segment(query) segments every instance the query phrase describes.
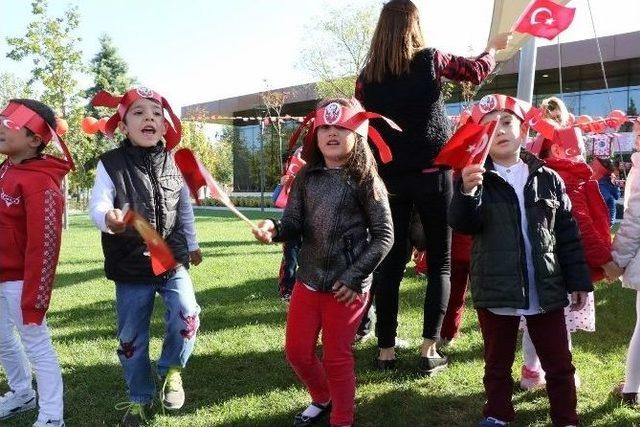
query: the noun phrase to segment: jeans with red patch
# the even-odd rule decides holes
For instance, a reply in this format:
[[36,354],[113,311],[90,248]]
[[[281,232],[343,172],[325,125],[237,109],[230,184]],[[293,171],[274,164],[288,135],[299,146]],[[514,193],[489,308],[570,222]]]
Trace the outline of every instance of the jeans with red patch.
[[165,282],[158,284],[116,282],[116,301],[119,347],[117,352],[124,371],[130,401],[145,404],[151,403],[155,394],[155,382],[149,353],[150,325],[156,293],[160,295],[163,300],[165,308],[165,334],[160,357],[157,363],[157,373],[164,377],[170,367],[184,368],[193,350],[199,322],[200,308],[196,301],[192,283],[186,268],[180,267]]
[[[300,282],[295,283],[287,317],[285,349],[287,360],[306,387],[314,403],[324,403],[331,400],[332,404],[330,419],[331,425],[353,425],[356,384],[355,365],[352,347],[354,336],[367,306],[368,294],[359,295],[355,301],[348,306],[336,300],[333,293],[313,291]],[[317,341],[322,330],[323,357],[321,361],[317,355]]]

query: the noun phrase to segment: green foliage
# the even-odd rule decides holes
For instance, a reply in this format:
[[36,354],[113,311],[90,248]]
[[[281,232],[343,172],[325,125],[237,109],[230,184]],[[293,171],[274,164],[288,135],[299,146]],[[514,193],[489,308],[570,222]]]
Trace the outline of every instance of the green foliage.
[[11,49],[7,55],[11,59],[18,61],[28,58],[32,58],[33,64],[29,85],[38,82],[42,84],[44,89],[40,100],[50,106],[64,117],[67,117],[69,107],[75,102],[77,81],[76,74],[84,70],[80,51],[77,45],[81,39],[75,36],[80,20],[77,7],[71,7],[66,10],[63,17],[55,18],[47,15],[47,0],[33,0],[32,5],[33,21],[28,24],[26,34],[22,37],[7,37],[7,43]]
[[231,141],[228,136],[224,136],[228,130],[223,131],[223,137],[220,142],[212,143],[207,136],[204,130],[204,123],[192,121],[182,121],[182,138],[180,148],[188,148],[193,151],[207,169],[218,182],[226,186],[231,186],[233,177],[232,174],[232,164]]
[[10,99],[19,98],[27,98],[32,96],[29,86],[22,80],[18,78],[13,74],[8,72],[0,72],[0,108],[3,108],[7,104]]

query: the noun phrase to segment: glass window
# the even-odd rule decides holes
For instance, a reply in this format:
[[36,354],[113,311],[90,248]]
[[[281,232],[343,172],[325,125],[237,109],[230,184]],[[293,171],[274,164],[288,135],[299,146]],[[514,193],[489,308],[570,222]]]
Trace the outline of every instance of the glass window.
[[614,90],[610,92],[612,107],[609,103],[609,98],[606,91],[590,91],[581,93],[580,98],[580,114],[582,115],[586,114],[592,117],[601,116],[606,117],[612,109],[626,109],[627,103],[627,88]]

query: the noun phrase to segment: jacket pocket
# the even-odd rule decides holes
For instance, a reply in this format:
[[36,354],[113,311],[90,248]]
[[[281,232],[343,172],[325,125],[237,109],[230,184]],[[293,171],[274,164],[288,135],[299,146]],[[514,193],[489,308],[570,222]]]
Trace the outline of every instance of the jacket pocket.
[[349,267],[353,265],[355,258],[353,248],[353,240],[352,236],[348,235],[344,235],[346,236],[343,236],[343,250],[347,266]]
[[14,229],[6,227],[0,227],[0,271],[17,270],[22,270],[23,266],[25,251],[24,246],[19,245],[15,234]]

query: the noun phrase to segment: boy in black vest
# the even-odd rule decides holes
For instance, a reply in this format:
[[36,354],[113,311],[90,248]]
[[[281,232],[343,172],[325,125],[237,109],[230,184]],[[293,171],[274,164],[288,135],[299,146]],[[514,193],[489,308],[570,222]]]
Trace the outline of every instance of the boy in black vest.
[[[149,356],[150,322],[156,292],[162,297],[166,308],[166,331],[157,370],[162,382],[160,399],[164,408],[175,411],[184,405],[184,393],[180,372],[185,366],[193,350],[200,312],[187,269],[190,262],[196,265],[202,260],[195,234],[194,217],[188,190],[169,150],[179,143],[181,135],[180,122],[165,99],[155,92],[145,88],[131,89],[119,98],[102,91],[95,96],[92,102],[95,106],[117,107],[117,111],[106,124],[105,133],[111,137],[116,127],[126,136],[119,147],[104,154],[98,163],[94,187],[92,191],[89,210],[92,220],[101,231],[106,276],[115,282],[119,348],[117,352],[123,367],[130,400],[121,407],[127,409],[121,426],[136,426],[145,422],[155,394],[155,384]],[[128,207],[145,218],[165,240],[178,264],[176,268],[157,276],[153,271],[150,253],[141,236],[124,222],[124,212]],[[165,109],[170,115],[173,125],[164,117]]]
[[513,382],[511,371],[514,358],[520,317],[525,316],[528,329],[546,375],[553,426],[573,426],[579,423],[576,409],[575,370],[568,345],[564,311],[570,293],[572,310],[579,310],[585,305],[587,294],[593,290],[577,225],[571,214],[571,205],[561,178],[536,157],[521,148],[528,130],[527,113],[531,106],[517,99],[502,95],[488,95],[473,108],[472,119],[483,124],[498,119],[496,134],[485,165],[469,165],[462,170],[462,178],[455,187],[449,218],[451,226],[457,231],[474,236],[471,258],[470,285],[483,336],[485,365],[484,384],[487,399],[484,410],[484,419],[479,426],[490,427],[508,425],[514,418],[512,399]]

